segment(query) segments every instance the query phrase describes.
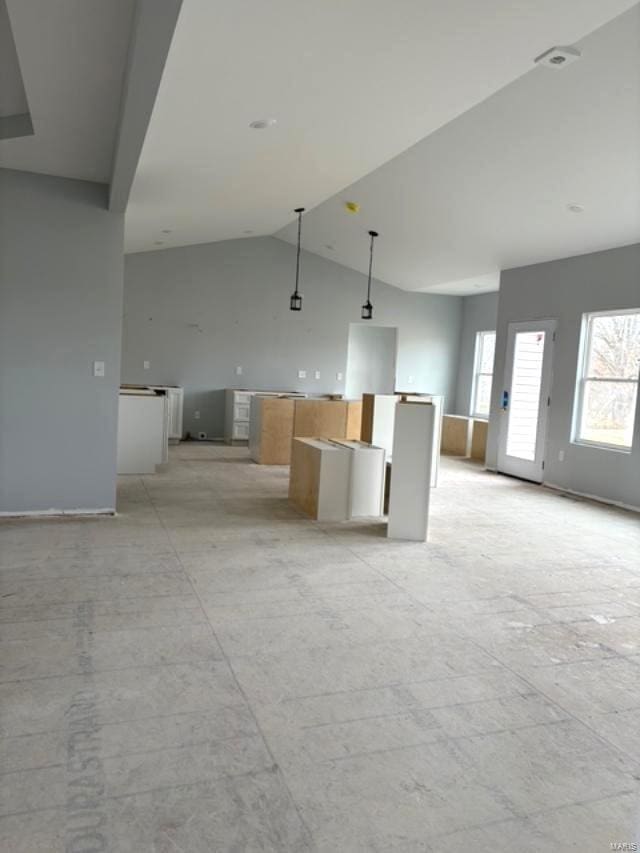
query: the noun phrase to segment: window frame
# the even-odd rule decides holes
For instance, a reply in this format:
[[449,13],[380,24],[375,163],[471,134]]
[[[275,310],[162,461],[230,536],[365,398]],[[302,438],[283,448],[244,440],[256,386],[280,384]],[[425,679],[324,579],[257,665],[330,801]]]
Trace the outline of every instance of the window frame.
[[[593,332],[593,319],[600,317],[613,316],[623,316],[629,314],[640,314],[640,307],[629,309],[617,309],[582,313],[578,367],[575,386],[574,413],[571,444],[580,446],[616,452],[629,455],[633,452],[633,434],[635,430],[638,410],[638,399],[640,395],[640,371],[636,378],[613,378],[591,377],[587,376],[587,368]],[[586,382],[611,382],[635,384],[637,388],[636,401],[636,410],[633,417],[631,445],[623,445],[593,441],[580,436],[585,396]]]
[[[475,419],[488,421],[491,413],[491,400],[489,404],[489,411],[486,415],[478,412],[477,407],[478,378],[481,376],[490,376],[492,389],[493,385],[495,358],[495,342],[497,339],[497,334],[496,330],[487,329],[477,331],[475,339],[475,347],[473,367],[473,373],[469,416]],[[494,335],[494,360],[491,373],[483,372],[479,369],[481,365],[483,344],[484,338],[488,335]]]

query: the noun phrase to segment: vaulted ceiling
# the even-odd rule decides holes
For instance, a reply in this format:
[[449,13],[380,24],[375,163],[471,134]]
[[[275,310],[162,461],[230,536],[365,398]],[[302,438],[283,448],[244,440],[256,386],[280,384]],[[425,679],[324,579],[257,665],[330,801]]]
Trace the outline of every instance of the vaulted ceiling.
[[[4,0],[0,0],[0,72],[4,81],[0,109],[0,166],[111,184],[111,207],[124,210],[134,180],[126,217],[127,252],[261,235],[295,241],[292,208],[305,206],[303,247],[355,269],[367,270],[367,229],[378,229],[376,277],[406,289],[450,293],[473,293],[497,288],[500,269],[640,240],[640,9],[637,0],[400,0],[269,0]],[[555,45],[577,45],[582,59],[557,72],[534,65],[534,57]],[[3,133],[4,116],[17,111],[34,124],[32,135]],[[249,125],[259,119],[275,119],[273,126],[257,131]],[[358,216],[344,213],[346,199],[360,203]]]
[[[499,268],[635,239],[638,222],[629,194],[613,203],[611,193],[633,182],[638,151],[638,27],[637,9],[608,25],[609,20],[637,6],[628,0],[488,0],[480,4],[475,0],[357,0],[316,3],[287,0],[259,3],[248,0],[187,0],[183,5],[136,176],[127,215],[127,248],[133,251],[267,234],[293,240],[292,208],[305,205],[304,246],[353,268],[366,270],[366,229],[380,230],[376,267],[379,278],[404,288],[466,293],[495,288]],[[554,45],[579,43],[584,58],[559,73],[534,66],[534,57]],[[340,203],[349,197],[361,203],[361,214],[349,218]],[[249,128],[251,121],[273,118],[278,122],[266,131]],[[566,204],[584,204],[585,214],[569,214]]]

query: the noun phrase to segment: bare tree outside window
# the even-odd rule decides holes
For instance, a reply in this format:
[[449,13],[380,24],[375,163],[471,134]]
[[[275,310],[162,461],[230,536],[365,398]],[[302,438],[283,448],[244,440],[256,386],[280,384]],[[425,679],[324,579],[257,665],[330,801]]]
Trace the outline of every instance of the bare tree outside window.
[[640,311],[614,314],[594,314],[586,316],[585,329],[586,333],[583,368],[579,391],[579,413],[576,438],[580,441],[630,450],[632,445],[640,369]]

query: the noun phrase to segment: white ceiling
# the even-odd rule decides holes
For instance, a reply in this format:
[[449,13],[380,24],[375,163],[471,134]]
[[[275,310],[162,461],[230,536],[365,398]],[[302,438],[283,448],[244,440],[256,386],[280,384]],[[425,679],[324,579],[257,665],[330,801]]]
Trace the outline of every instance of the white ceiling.
[[0,118],[27,113],[28,107],[16,52],[16,50],[5,0],[0,0]]
[[6,0],[34,131],[34,136],[0,141],[0,166],[10,168],[102,182],[109,182],[119,116],[120,102],[135,0]]
[[[235,238],[248,233],[273,234],[291,220],[293,206],[315,207],[529,71],[534,57],[553,45],[574,43],[602,24],[633,6],[637,0],[436,0],[269,0],[185,0],[165,69],[127,211],[127,251],[133,251]],[[480,244],[495,240],[495,216],[478,218],[477,204],[464,213],[453,196],[431,218],[428,236],[424,228],[407,255],[406,226],[432,196],[437,175],[430,175],[427,187],[428,163],[415,164],[416,148],[406,154],[413,171],[396,173],[393,180],[358,186],[364,213],[348,223],[336,205],[321,207],[306,218],[305,244],[318,252],[325,242],[337,245],[330,257],[361,270],[361,230],[376,225],[381,229],[379,275],[398,285],[415,288],[494,272]],[[522,140],[509,151],[481,125],[475,158],[459,140],[460,169],[471,181],[463,200],[470,205],[482,173],[490,171],[498,185],[503,184],[502,169],[516,159]],[[474,228],[462,263],[453,263],[458,252],[459,221]],[[554,88],[582,62],[540,85],[549,87],[543,107],[554,97]],[[271,130],[253,131],[247,126],[254,119],[276,117],[279,123]],[[546,71],[537,68],[527,79],[539,79]],[[515,211],[500,211],[503,225]],[[544,119],[537,104],[536,126]],[[456,229],[450,234],[447,224],[455,219]],[[494,206],[493,192],[485,201]],[[520,206],[531,206],[526,196]]]
[[[382,234],[376,244],[375,277],[409,290],[466,294],[498,289],[500,270],[640,241],[640,7],[635,7],[579,43],[583,58],[560,72],[539,67],[306,215],[302,232],[305,248],[366,273],[368,258],[367,229],[373,228]],[[343,212],[342,201],[353,198],[362,205],[357,217]],[[276,236],[295,242],[295,226],[289,226]],[[584,213],[569,212],[571,203],[584,206]]]

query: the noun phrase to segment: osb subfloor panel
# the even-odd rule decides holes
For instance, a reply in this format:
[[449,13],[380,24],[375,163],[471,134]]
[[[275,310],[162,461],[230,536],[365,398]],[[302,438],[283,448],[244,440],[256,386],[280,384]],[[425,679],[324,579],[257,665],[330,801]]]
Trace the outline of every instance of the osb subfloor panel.
[[247,462],[247,449],[185,444],[174,450],[168,471],[153,477],[121,479],[118,519],[6,523],[0,526],[2,585],[2,708],[0,849],[5,853],[156,853],[231,851],[464,851],[538,853],[599,853],[640,840],[637,781],[640,771],[640,537],[638,517],[566,498],[513,480],[489,475],[467,462],[444,460],[440,487],[434,494],[429,545],[387,542],[380,524],[320,525],[300,517],[287,504],[287,469],[256,466]]

